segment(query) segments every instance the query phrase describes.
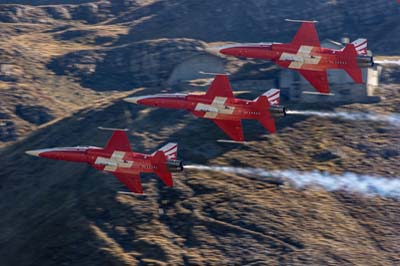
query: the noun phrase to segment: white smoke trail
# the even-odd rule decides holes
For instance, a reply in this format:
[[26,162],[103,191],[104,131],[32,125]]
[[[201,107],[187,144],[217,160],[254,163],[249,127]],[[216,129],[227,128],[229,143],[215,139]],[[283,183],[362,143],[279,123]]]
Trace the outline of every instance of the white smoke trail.
[[309,172],[302,172],[294,170],[277,170],[269,171],[259,168],[245,168],[235,167],[215,166],[193,165],[187,165],[184,169],[190,169],[208,171],[230,173],[240,175],[267,178],[271,178],[280,180],[284,179],[289,181],[296,187],[301,188],[311,186],[319,186],[329,191],[334,191],[343,190],[363,194],[367,196],[377,196],[395,198],[400,199],[400,178],[390,178],[357,174],[353,173],[345,173],[340,175],[317,171]]
[[352,112],[331,112],[311,111],[289,110],[288,109],[287,114],[302,115],[310,116],[311,115],[320,117],[331,118],[337,118],[347,120],[368,121],[381,122],[385,122],[397,127],[400,127],[400,114],[392,114],[388,115],[372,113]]
[[384,60],[374,61],[375,64],[386,65],[396,65],[400,66],[400,60],[385,60],[387,59]]

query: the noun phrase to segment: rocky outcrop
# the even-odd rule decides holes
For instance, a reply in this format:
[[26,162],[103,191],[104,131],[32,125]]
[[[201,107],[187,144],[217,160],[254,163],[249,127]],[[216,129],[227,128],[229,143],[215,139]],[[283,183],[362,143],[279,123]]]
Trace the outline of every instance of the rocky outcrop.
[[8,63],[2,64],[0,62],[0,80],[2,81],[13,82],[17,81],[19,77],[23,74],[23,72],[22,68],[16,65],[12,64],[6,64]]
[[70,5],[60,6],[40,6],[36,7],[21,5],[3,5],[0,11],[0,22],[15,23],[33,23],[50,24],[55,22],[55,20],[70,20],[72,19],[85,21],[89,23],[95,23],[100,21],[104,16],[103,12],[99,12],[98,4],[94,3],[85,4],[74,6]]
[[353,39],[366,36],[370,41],[369,46],[375,51],[387,53],[394,49],[399,49],[397,44],[400,40],[400,29],[399,18],[400,6],[394,1],[381,0],[357,1],[321,1],[317,0],[307,1],[276,0],[270,1],[230,1],[228,5],[224,0],[198,2],[197,0],[182,1],[178,0],[158,1],[145,7],[127,12],[117,18],[114,22],[135,22],[127,39],[135,41],[139,40],[159,38],[177,38],[184,37],[202,40],[207,42],[222,41],[249,42],[276,41],[289,42],[297,29],[299,25],[283,21],[287,18],[310,20],[318,20],[317,28],[321,39],[327,38],[338,39],[345,35]]
[[50,113],[50,112],[47,108],[40,106],[31,106],[17,105],[16,107],[15,114],[25,120],[29,122],[34,124],[39,125],[43,124],[53,119],[54,118]]
[[[345,191],[330,192],[315,186],[300,188],[281,181],[279,187],[267,178],[243,175],[188,171],[174,175],[174,188],[165,187],[155,176],[143,175],[142,179],[146,195],[138,196],[118,194],[126,188],[113,177],[85,166],[24,156],[25,150],[61,146],[92,145],[103,146],[109,134],[97,131],[98,126],[129,128],[128,134],[135,152],[150,152],[169,141],[179,141],[179,157],[190,163],[252,167],[271,170],[325,171],[339,174],[345,172],[393,177],[398,175],[400,159],[398,129],[382,121],[349,121],[327,118],[289,116],[277,121],[278,134],[266,135],[265,129],[255,121],[244,121],[244,131],[249,145],[216,143],[216,139],[227,138],[211,121],[197,120],[184,112],[139,106],[116,100],[116,90],[147,86],[134,91],[121,93],[120,97],[156,93],[173,83],[172,92],[178,92],[182,80],[196,76],[198,71],[219,72],[225,66],[235,74],[230,77],[235,92],[241,92],[240,98],[254,99],[274,85],[271,80],[277,76],[278,69],[267,63],[216,58],[203,52],[207,43],[192,38],[210,41],[289,41],[297,28],[297,24],[283,23],[284,18],[317,19],[321,22],[317,26],[321,36],[336,39],[346,32],[352,39],[365,34],[370,40],[370,46],[380,52],[398,52],[399,28],[395,1],[372,0],[360,1],[347,0],[317,1],[241,0],[223,1],[173,0],[51,1],[55,5],[31,6],[51,2],[14,0],[28,5],[0,5],[0,21],[17,23],[2,23],[0,61],[5,65],[0,74],[0,144],[10,140],[0,151],[0,265],[79,265],[376,265],[398,265],[400,208],[398,198],[368,197]],[[386,113],[399,113],[399,84],[386,84],[376,89],[383,99],[380,103],[349,105],[334,110]],[[192,90],[205,90],[207,80],[194,80]],[[388,75],[388,82],[397,82],[394,69]],[[309,104],[307,108],[327,108],[327,104]],[[60,119],[43,126],[53,116]],[[305,105],[290,105],[295,110]]]
[[16,127],[13,121],[9,120],[4,120],[0,119],[0,141],[3,142],[8,142],[16,140],[17,136]]
[[[285,18],[316,20],[320,22],[317,26],[321,39],[327,38],[336,39],[347,36],[353,39],[361,37],[369,38],[372,50],[382,53],[389,53],[394,49],[400,51],[396,43],[400,42],[400,25],[398,21],[400,6],[394,1],[381,0],[355,1],[323,1],[315,0],[304,2],[294,2],[290,0],[256,1],[230,1],[228,5],[224,0],[200,2],[196,0],[183,1],[179,0],[163,1],[118,0],[118,1],[37,1],[32,3],[38,4],[51,3],[60,5],[38,6],[12,5],[4,5],[0,10],[0,22],[53,23],[57,20],[75,20],[93,24],[105,21],[109,24],[122,23],[132,25],[130,34],[121,40],[121,43],[162,38],[189,38],[202,40],[207,42],[220,41],[254,42],[267,41],[290,41],[298,26],[292,23],[284,22]],[[19,1],[8,1],[14,3]]]
[[387,64],[382,69],[381,79],[383,83],[400,83],[400,65],[391,64],[393,65]]
[[41,5],[60,5],[75,4],[79,4],[99,1],[97,0],[5,0],[0,3],[5,4],[15,4],[34,5],[32,6]]
[[140,6],[140,1],[129,0],[105,1],[82,1],[77,0],[65,1],[60,0],[58,1],[8,1],[8,5],[2,5],[0,9],[0,22],[17,23],[55,23],[55,20],[73,20],[82,21],[90,24],[94,24],[112,18],[120,13],[124,12],[128,9],[133,9]]
[[99,50],[83,51],[68,54],[59,58],[53,60],[48,67],[56,73],[60,75],[72,75],[80,79],[83,86],[99,90],[131,89],[132,87],[145,86],[167,86],[167,82],[175,67],[194,56],[207,55],[204,51],[205,43],[199,41],[187,39],[162,39],[160,40],[139,42],[119,47]]
[[[146,195],[135,196],[116,193],[125,190],[124,186],[111,175],[98,172],[85,165],[54,161],[22,155],[25,150],[59,146],[90,145],[103,146],[111,133],[99,132],[97,126],[129,127],[128,133],[135,151],[151,152],[163,143],[179,140],[179,156],[189,162],[216,165],[246,166],[273,170],[293,168],[306,171],[318,169],[330,172],[340,173],[348,171],[373,175],[395,176],[399,171],[399,153],[394,151],[399,144],[398,130],[384,123],[360,121],[339,121],[332,119],[287,117],[291,122],[278,122],[279,134],[260,138],[266,131],[255,122],[245,124],[246,136],[256,136],[257,140],[246,145],[216,144],[214,140],[224,135],[211,121],[199,120],[177,111],[168,111],[118,102],[110,106],[76,112],[74,116],[48,126],[2,151],[0,173],[0,259],[4,265],[32,266],[32,260],[44,266],[57,265],[285,265],[390,265],[398,261],[398,240],[400,225],[400,202],[396,199],[365,196],[345,191],[330,192],[318,187],[311,186],[300,189],[288,184],[279,186],[269,183],[268,179],[247,175],[187,171],[174,175],[174,187],[168,188],[154,175],[143,175],[142,180]],[[385,104],[386,108],[398,105],[399,101],[398,94]]]

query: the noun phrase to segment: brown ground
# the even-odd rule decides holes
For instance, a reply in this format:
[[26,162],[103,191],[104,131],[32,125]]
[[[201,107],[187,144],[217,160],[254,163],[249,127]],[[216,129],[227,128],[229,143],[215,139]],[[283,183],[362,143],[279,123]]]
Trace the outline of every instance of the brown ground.
[[[211,10],[210,16],[219,11],[197,1],[188,1],[178,5],[176,1],[114,1],[111,9],[104,4],[93,10],[93,4],[77,5],[75,0],[73,5],[39,6],[25,10],[26,6],[0,6],[0,37],[0,64],[10,65],[0,71],[0,122],[14,122],[15,138],[1,141],[0,161],[0,265],[400,265],[400,205],[398,199],[366,196],[345,191],[328,192],[318,187],[297,189],[287,182],[280,186],[252,176],[190,171],[175,175],[175,188],[167,188],[153,175],[142,176],[146,195],[136,197],[116,193],[125,189],[113,176],[93,170],[87,166],[30,157],[24,154],[25,150],[56,146],[89,145],[103,146],[110,134],[96,130],[98,126],[128,128],[132,147],[139,152],[150,152],[168,141],[179,141],[179,156],[188,163],[258,167],[268,169],[320,170],[335,173],[352,172],[393,178],[399,176],[400,142],[398,128],[382,122],[348,121],[310,117],[289,117],[278,122],[278,135],[266,135],[264,129],[254,121],[244,123],[245,136],[250,140],[248,145],[216,143],[216,139],[227,138],[209,121],[196,119],[184,112],[145,108],[120,101],[126,95],[138,95],[163,90],[172,68],[182,60],[202,53],[207,41],[215,41],[214,28],[200,40],[181,38],[187,29],[177,33],[175,26],[192,13],[188,26],[194,34],[204,27],[193,22],[204,9]],[[348,6],[338,1],[313,3],[316,9],[333,11],[329,18],[338,21],[325,31],[332,35],[344,31],[343,26],[350,17],[356,22],[348,27],[351,34],[361,31],[372,23],[382,22],[367,34],[372,38],[395,21],[394,10],[387,8],[385,1],[352,2],[350,11],[340,11]],[[385,82],[376,92],[383,98],[380,103],[342,105],[334,110],[371,111],[382,113],[399,113],[400,91],[398,69],[394,67],[385,69]],[[295,6],[279,13],[274,0],[269,10],[260,4],[265,14],[245,23],[268,29],[268,22],[275,23],[271,13],[294,16]],[[221,37],[221,41],[236,40],[238,26],[234,20],[222,27],[227,34]],[[241,89],[246,72],[244,67],[234,79],[233,87]],[[238,0],[224,14],[244,7]],[[205,90],[204,82],[194,81],[195,90]],[[230,68],[242,68],[241,62],[229,60]],[[398,50],[392,48],[381,52],[398,56]],[[177,18],[170,10],[179,10],[187,15]],[[245,30],[250,40],[256,40],[255,32]],[[388,38],[376,39],[377,44],[391,43]],[[157,24],[157,20],[169,17],[168,24]],[[363,16],[345,16],[346,12],[363,13]],[[162,29],[170,38],[158,39]],[[311,14],[312,8],[307,6],[301,13]],[[328,25],[321,15],[321,27]],[[259,92],[242,96],[254,98]],[[398,37],[393,25],[393,40]],[[165,25],[157,31],[153,25]],[[38,1],[33,4],[43,4],[47,1]],[[268,71],[272,76],[276,69]]]

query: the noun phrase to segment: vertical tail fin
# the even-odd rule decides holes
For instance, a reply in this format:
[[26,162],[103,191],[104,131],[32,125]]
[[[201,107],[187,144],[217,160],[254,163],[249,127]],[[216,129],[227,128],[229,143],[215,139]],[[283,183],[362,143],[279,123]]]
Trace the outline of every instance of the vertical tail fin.
[[[178,147],[177,143],[168,143],[161,148],[157,150],[160,151],[162,151],[165,155],[167,159],[172,160],[176,160],[177,158],[177,153]],[[155,152],[152,154],[154,155],[157,153]]]
[[367,39],[360,38],[352,42],[356,50],[358,55],[367,55]]
[[267,97],[268,101],[271,106],[279,105],[280,103],[280,90],[278,89],[273,88],[264,93],[263,95]]

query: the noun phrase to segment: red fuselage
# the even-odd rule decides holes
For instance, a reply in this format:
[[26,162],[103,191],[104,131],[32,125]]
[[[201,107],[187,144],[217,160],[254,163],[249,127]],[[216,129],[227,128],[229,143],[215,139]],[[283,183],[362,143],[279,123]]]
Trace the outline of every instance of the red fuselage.
[[238,44],[219,48],[219,52],[226,55],[249,58],[271,60],[277,63],[278,65],[292,69],[302,69],[316,71],[324,71],[328,69],[339,69],[347,67],[357,67],[357,62],[356,57],[344,56],[341,52],[341,50],[337,50],[319,47],[307,46],[299,46],[291,44],[271,43],[262,43],[258,44]]
[[221,97],[216,97],[213,99],[206,98],[205,95],[184,94],[159,94],[157,95],[146,96],[140,97],[128,98],[127,101],[134,103],[150,106],[166,108],[181,109],[189,111],[199,117],[218,120],[230,120],[239,121],[242,119],[254,119],[258,120],[263,114],[265,117],[265,112],[270,112],[270,110],[265,110],[262,113],[259,108],[251,101],[242,99]]
[[132,152],[127,152],[115,151],[111,153],[99,147],[64,147],[62,148],[57,148],[29,151],[28,154],[36,156],[51,159],[82,163],[86,163],[99,170],[103,170],[108,172],[129,173],[151,173],[157,170],[157,164],[154,164],[150,161],[151,155]]

